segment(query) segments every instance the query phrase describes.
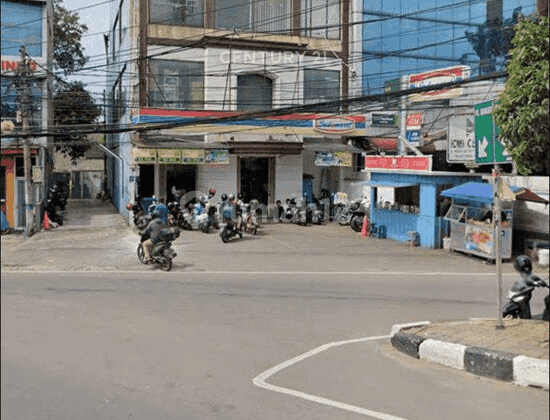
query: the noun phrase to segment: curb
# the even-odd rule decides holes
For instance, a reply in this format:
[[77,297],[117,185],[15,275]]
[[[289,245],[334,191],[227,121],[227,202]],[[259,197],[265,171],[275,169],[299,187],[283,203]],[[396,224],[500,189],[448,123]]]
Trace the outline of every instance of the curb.
[[530,386],[549,390],[549,361],[481,347],[468,346],[426,338],[413,334],[405,332],[409,328],[430,324],[429,320],[416,323],[394,325],[391,330],[390,337],[391,344],[395,349],[415,358],[439,364],[468,372],[478,376],[482,376],[513,383],[523,386]]

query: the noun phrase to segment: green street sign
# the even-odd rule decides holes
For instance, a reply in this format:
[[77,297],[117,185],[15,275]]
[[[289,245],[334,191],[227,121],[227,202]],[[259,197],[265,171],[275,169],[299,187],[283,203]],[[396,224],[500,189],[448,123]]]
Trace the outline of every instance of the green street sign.
[[491,113],[493,109],[493,101],[487,101],[474,106],[475,126],[475,163],[479,165],[486,164],[493,164],[511,162],[511,157],[505,149],[503,144],[497,140],[501,130],[494,124],[493,118]]

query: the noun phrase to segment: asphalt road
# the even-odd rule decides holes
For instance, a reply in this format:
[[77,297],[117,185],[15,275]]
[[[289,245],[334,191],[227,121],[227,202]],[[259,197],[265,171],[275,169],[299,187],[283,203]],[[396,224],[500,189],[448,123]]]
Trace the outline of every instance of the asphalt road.
[[[329,241],[331,249],[343,254],[348,243],[337,235],[301,237],[312,246],[307,248],[286,240],[285,236],[272,234],[273,256],[253,254],[255,238],[240,245],[251,246],[249,255],[236,243],[225,247],[214,244],[179,245],[187,251],[179,257],[187,262],[168,274],[137,265],[134,271],[104,272],[84,271],[2,272],[2,367],[1,414],[3,419],[190,419],[287,420],[362,419],[406,420],[465,419],[548,419],[548,392],[486,379],[409,358],[393,350],[385,337],[393,324],[414,321],[492,317],[495,311],[495,282],[490,267],[472,263],[468,258],[450,257],[448,263],[418,264],[406,258],[407,249],[396,249],[393,266],[385,266],[381,255],[355,262],[361,266],[340,265],[338,257],[321,255],[322,241]],[[202,249],[214,249],[214,262],[208,266]],[[429,254],[417,254],[425,261],[431,261]],[[403,275],[414,268],[417,274]]]

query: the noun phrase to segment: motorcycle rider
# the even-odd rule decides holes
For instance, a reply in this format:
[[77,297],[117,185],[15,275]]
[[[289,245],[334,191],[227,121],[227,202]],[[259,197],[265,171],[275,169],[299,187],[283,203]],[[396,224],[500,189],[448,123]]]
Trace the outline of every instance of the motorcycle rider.
[[[155,244],[161,241],[159,238],[161,230],[165,227],[166,223],[162,217],[163,215],[161,210],[156,207],[152,214],[152,219],[142,233],[141,236],[143,243],[144,257],[145,255],[144,261],[146,264],[152,262],[151,253]],[[145,240],[143,239],[148,238]]]

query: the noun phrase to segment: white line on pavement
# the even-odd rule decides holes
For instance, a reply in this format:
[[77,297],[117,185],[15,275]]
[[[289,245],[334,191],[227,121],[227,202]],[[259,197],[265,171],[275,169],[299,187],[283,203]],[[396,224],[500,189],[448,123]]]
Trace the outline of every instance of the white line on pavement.
[[364,408],[320,397],[291,389],[269,384],[265,382],[268,378],[281,371],[308,358],[312,357],[331,348],[345,345],[389,338],[391,336],[377,336],[336,342],[323,345],[301,355],[286,361],[262,373],[253,379],[253,383],[258,387],[272,391],[289,395],[317,403],[352,412],[376,418],[382,420],[405,420],[405,419],[388,414],[378,412]]
[[[166,276],[172,274],[179,275],[190,275],[194,274],[205,275],[275,275],[396,275],[419,276],[483,276],[492,277],[495,273],[441,272],[410,272],[388,271],[173,271],[161,273]],[[143,271],[125,270],[10,270],[2,269],[2,273],[23,273],[27,274],[32,273],[77,273],[81,274],[86,273],[92,274],[101,273],[124,274],[148,274],[160,272],[148,270]],[[502,276],[516,276],[516,273],[503,273]]]

